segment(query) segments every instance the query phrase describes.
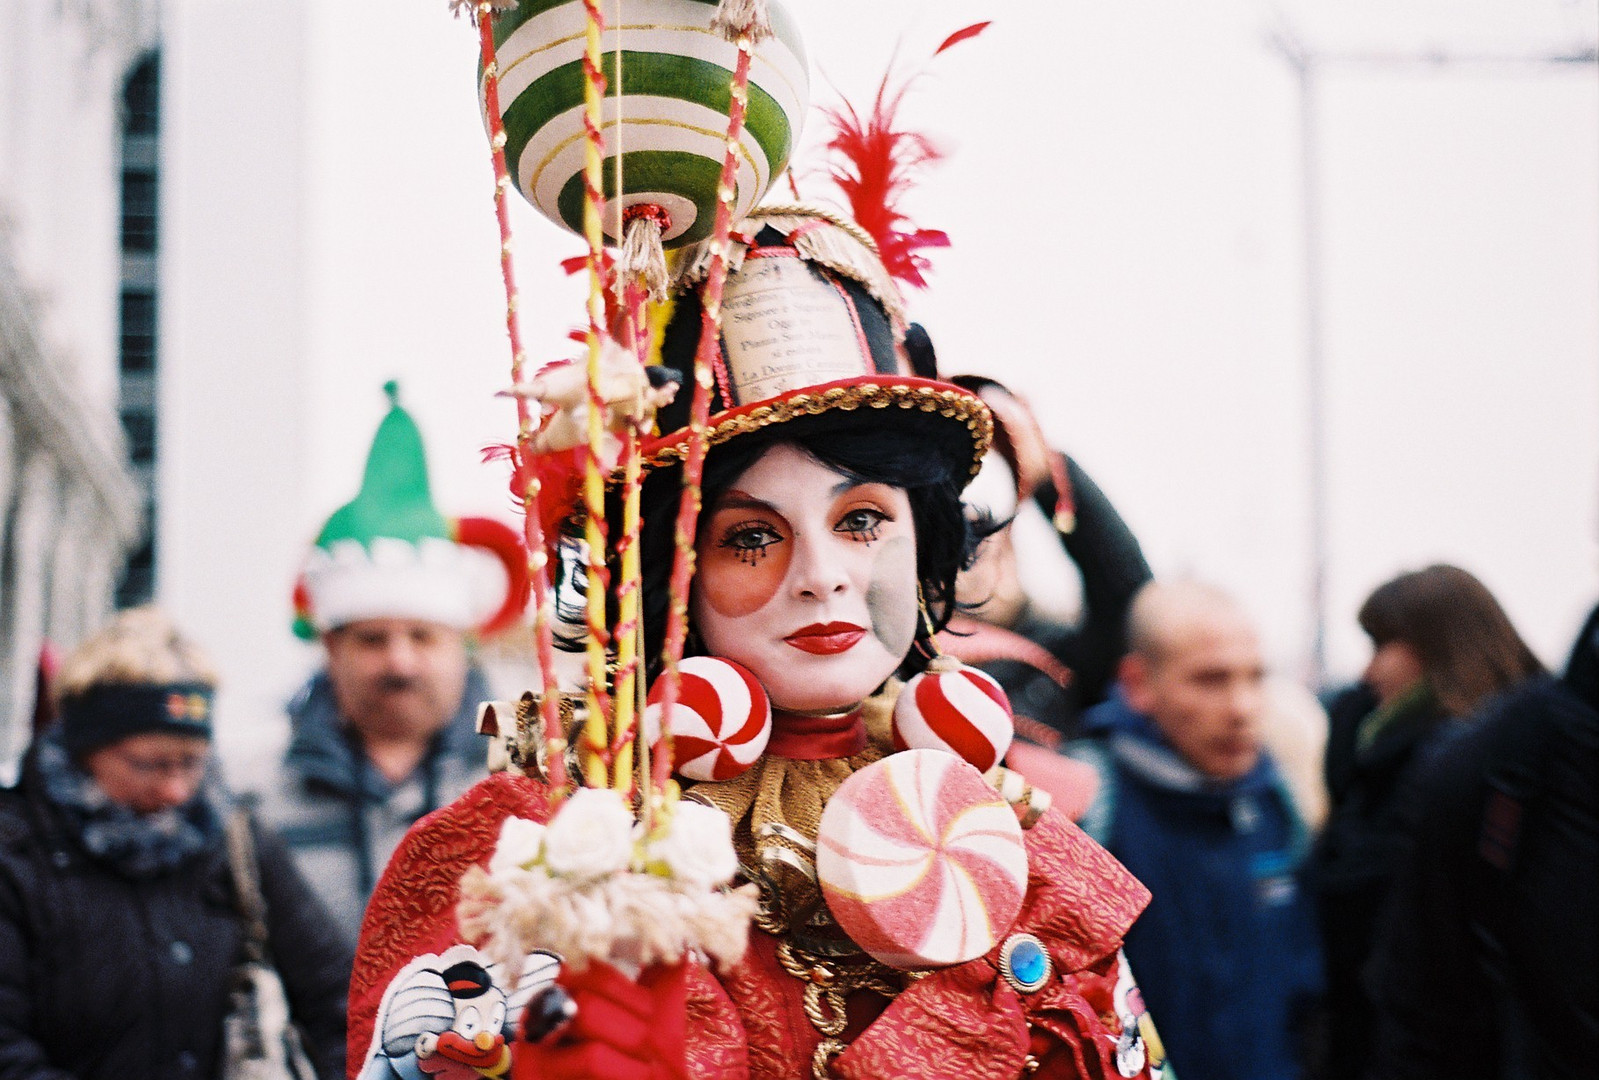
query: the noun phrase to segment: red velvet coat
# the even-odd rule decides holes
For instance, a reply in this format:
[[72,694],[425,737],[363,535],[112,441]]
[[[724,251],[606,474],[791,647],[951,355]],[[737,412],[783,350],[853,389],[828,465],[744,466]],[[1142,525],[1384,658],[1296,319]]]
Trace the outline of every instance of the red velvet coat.
[[[1026,1075],[1042,1078],[1121,1078],[1116,1052],[1122,1026],[1112,1002],[1121,938],[1148,901],[1148,893],[1117,861],[1053,810],[1025,833],[1030,869],[1029,889],[1014,930],[1033,933],[1044,943],[1054,961],[1056,977],[1037,993],[1020,995],[999,974],[997,953],[923,977],[889,1003],[866,993],[851,998],[849,1047],[833,1064],[835,1075],[852,1080],[892,1077],[1010,1080]],[[499,773],[478,784],[456,802],[420,821],[403,841],[378,886],[366,915],[350,994],[349,1067],[352,1080],[360,1074],[385,988],[414,956],[442,951],[460,940],[454,916],[459,878],[472,864],[487,865],[505,816],[545,820],[549,812],[546,788],[536,780]],[[719,1080],[803,1080],[811,1075],[811,1056],[821,1038],[803,1012],[803,984],[778,965],[773,937],[756,930],[744,962],[720,977],[696,965],[688,967],[689,1074]],[[1029,1054],[1040,1064],[1034,1073],[1025,1075]]]

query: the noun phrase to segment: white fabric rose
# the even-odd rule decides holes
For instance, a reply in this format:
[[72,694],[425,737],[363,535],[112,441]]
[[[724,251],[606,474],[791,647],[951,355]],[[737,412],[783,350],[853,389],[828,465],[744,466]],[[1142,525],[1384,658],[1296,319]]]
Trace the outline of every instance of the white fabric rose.
[[534,821],[512,816],[504,820],[494,852],[490,860],[488,869],[491,876],[501,877],[515,870],[530,868],[539,858],[546,827]]
[[552,819],[544,834],[544,865],[553,874],[575,878],[593,878],[628,870],[632,864],[634,820],[633,814],[617,792],[608,789],[584,788],[573,792]]
[[731,821],[721,809],[685,800],[678,802],[671,812],[669,832],[651,842],[648,851],[649,861],[663,865],[674,879],[688,886],[711,889],[729,882],[738,870],[737,856],[733,847]]

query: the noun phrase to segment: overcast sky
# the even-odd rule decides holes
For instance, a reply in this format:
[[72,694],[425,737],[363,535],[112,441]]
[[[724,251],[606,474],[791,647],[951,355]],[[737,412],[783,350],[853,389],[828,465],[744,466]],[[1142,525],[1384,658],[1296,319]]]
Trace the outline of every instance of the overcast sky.
[[[1335,674],[1358,673],[1366,652],[1352,617],[1365,593],[1394,572],[1447,558],[1483,575],[1541,654],[1555,662],[1599,589],[1599,80],[1594,66],[1543,61],[1594,47],[1597,2],[1315,3],[1272,8],[1249,0],[967,4],[944,0],[792,0],[812,60],[812,101],[867,100],[893,58],[910,73],[950,31],[985,17],[993,27],[928,65],[903,114],[948,151],[911,200],[918,222],[952,236],[911,312],[931,329],[945,370],[997,376],[1032,399],[1052,440],[1078,458],[1128,516],[1159,573],[1194,573],[1235,589],[1260,616],[1271,656],[1290,674],[1306,672],[1314,618],[1307,376],[1302,84],[1275,41],[1286,31],[1317,57],[1310,96],[1321,223],[1326,488],[1327,625]],[[383,402],[376,386],[398,375],[428,437],[440,500],[448,512],[508,511],[502,472],[479,464],[481,446],[513,437],[511,407],[491,395],[508,380],[486,146],[474,99],[475,35],[438,0],[388,0],[379,19],[370,5],[307,3],[281,37],[299,52],[288,62],[262,43],[281,17],[256,7],[177,0],[166,8],[173,130],[172,363],[199,363],[210,347],[184,329],[241,316],[217,283],[272,249],[301,294],[289,344],[307,374],[291,389],[304,467],[280,506],[278,533],[239,541],[264,576],[291,580],[307,537],[350,494]],[[556,268],[582,245],[519,203],[515,216],[525,332],[535,361],[569,354],[566,331],[582,319],[581,286]],[[183,593],[184,554],[163,566],[178,602],[205,618],[201,592]],[[283,211],[254,204],[293,183],[293,248],[283,240]],[[811,200],[829,194],[803,151],[797,184]],[[218,137],[239,140],[209,175],[184,163],[216,152]],[[258,126],[227,127],[247,104]]]

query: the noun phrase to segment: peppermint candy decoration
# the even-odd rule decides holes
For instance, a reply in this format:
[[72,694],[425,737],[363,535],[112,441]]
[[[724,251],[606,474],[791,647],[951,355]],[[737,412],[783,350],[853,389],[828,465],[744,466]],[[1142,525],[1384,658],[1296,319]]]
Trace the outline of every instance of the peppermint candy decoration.
[[878,961],[901,970],[921,970],[961,963],[986,954],[1007,934],[1019,912],[1027,886],[1028,866],[1022,831],[1011,808],[972,766],[945,752],[921,748],[890,756],[853,773],[826,803],[818,831],[816,870],[830,912],[853,941]]
[[[674,771],[687,779],[720,781],[734,778],[748,769],[763,754],[773,730],[771,703],[764,689],[749,671],[737,663],[716,657],[698,656],[683,659],[679,665],[681,691],[666,730],[672,737]],[[660,737],[665,681],[659,678],[649,692],[644,720],[645,730],[652,743]]]
[[952,753],[986,773],[1003,759],[1015,734],[1012,711],[1005,693],[995,679],[944,654],[934,659],[926,671],[910,679],[894,705],[893,740],[896,749],[932,749]]

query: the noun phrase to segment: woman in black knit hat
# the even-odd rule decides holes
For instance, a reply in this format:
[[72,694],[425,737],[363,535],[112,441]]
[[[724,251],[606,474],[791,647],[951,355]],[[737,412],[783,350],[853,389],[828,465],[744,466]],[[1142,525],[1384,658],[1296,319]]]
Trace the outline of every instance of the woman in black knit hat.
[[[232,807],[215,776],[211,751],[214,675],[206,657],[157,610],[126,611],[66,658],[58,679],[59,722],[29,748],[17,786],[0,793],[0,1077],[35,1080],[213,1077],[221,1074],[224,1020],[245,940],[225,836]],[[302,1032],[321,1080],[343,1076],[344,999],[350,962],[332,925],[276,837],[252,829],[260,890],[265,898],[268,949],[285,986],[290,1014]]]

